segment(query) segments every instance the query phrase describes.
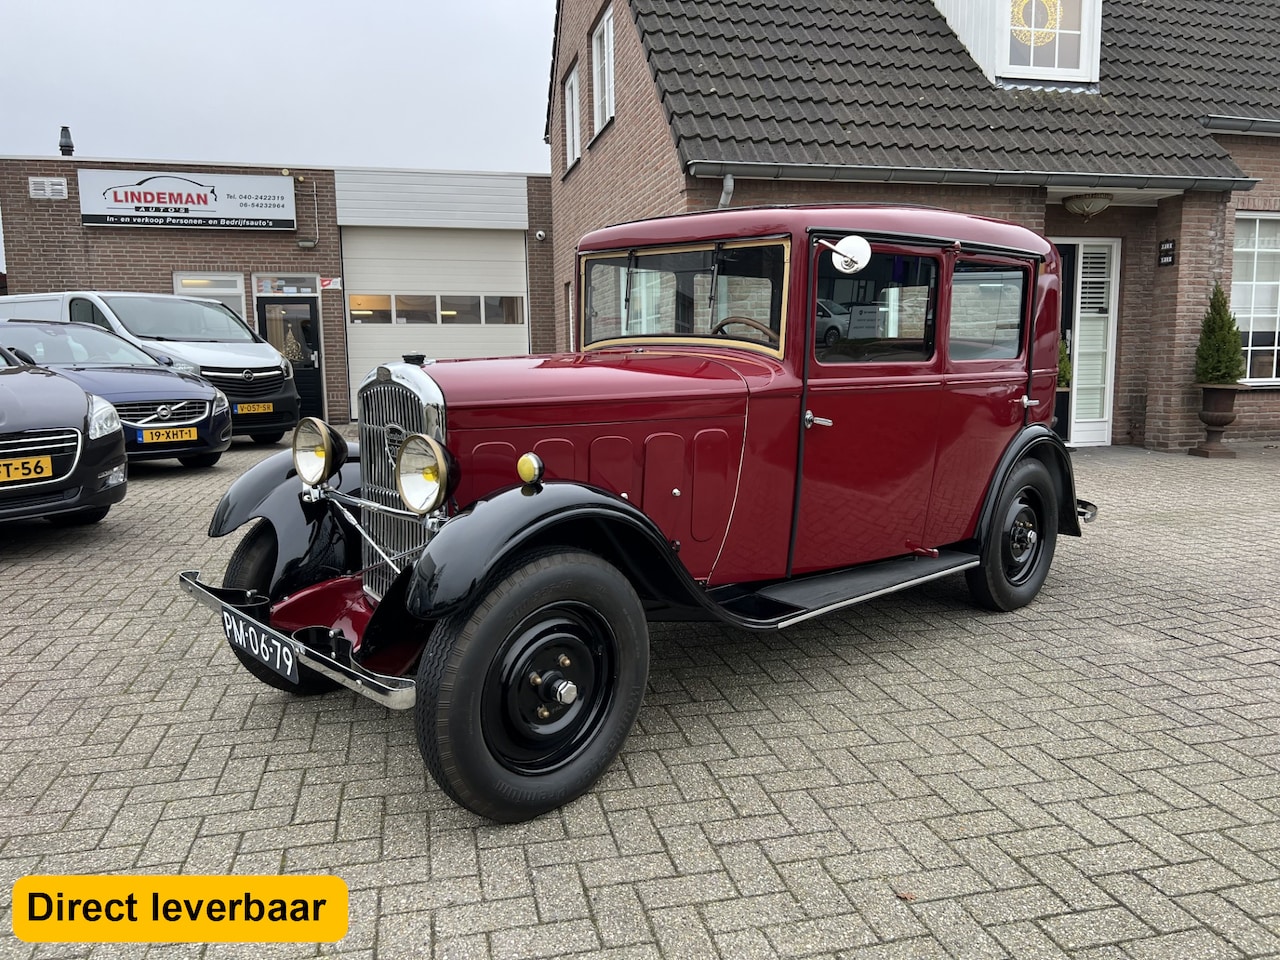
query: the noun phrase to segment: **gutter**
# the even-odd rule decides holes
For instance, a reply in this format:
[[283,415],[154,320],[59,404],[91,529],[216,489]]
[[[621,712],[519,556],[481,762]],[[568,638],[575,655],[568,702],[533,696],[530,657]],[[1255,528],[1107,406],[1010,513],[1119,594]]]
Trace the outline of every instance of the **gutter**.
[[1202,125],[1209,131],[1273,137],[1280,136],[1280,120],[1275,119],[1239,117],[1220,115],[1208,115],[1201,120]]
[[[1154,189],[1188,191],[1250,191],[1261,181],[1255,178],[1209,177],[1184,177],[1161,175],[1093,174],[1066,172],[1018,171],[947,168],[911,168],[847,165],[747,163],[696,159],[686,162],[686,174],[695,177],[720,178],[731,176],[751,179],[844,182],[880,182],[936,185],[943,184],[1044,187]],[[1275,135],[1280,136],[1280,121],[1265,121],[1275,124]]]

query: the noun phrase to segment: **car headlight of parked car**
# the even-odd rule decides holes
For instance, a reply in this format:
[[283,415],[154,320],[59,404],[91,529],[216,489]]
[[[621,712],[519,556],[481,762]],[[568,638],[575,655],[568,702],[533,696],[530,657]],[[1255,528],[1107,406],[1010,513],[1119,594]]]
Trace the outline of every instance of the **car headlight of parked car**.
[[172,369],[177,372],[197,376],[201,376],[201,369],[199,365],[193,362],[175,357],[172,360]]
[[444,500],[448,486],[448,459],[439,443],[433,439],[420,434],[414,434],[406,438],[396,456],[396,476],[397,488],[404,503],[413,512],[424,515],[437,509]]
[[282,372],[285,380],[293,379],[294,375],[293,364],[287,359],[283,359],[281,366]]
[[229,409],[229,401],[225,394],[220,389],[215,389],[215,396],[212,413],[216,415]]
[[302,419],[295,430],[292,446],[292,454],[294,467],[300,479],[309,486],[316,486],[333,476],[346,460],[347,448],[345,440],[330,426],[318,418],[308,417]]
[[89,439],[94,440],[122,430],[122,426],[117,411],[111,403],[99,396],[90,394],[89,423]]

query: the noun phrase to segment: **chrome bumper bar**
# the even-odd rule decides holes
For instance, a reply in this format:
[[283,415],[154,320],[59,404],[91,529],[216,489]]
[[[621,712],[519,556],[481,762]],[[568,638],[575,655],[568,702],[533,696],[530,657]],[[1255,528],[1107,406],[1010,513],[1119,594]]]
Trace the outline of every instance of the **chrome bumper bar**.
[[180,585],[185,591],[207,607],[219,612],[228,609],[253,621],[258,628],[292,651],[298,664],[326,677],[343,686],[391,709],[404,710],[413,708],[416,698],[416,684],[412,678],[379,674],[365,669],[352,658],[351,640],[340,633],[336,635],[326,627],[310,627],[287,636],[262,623],[251,611],[262,606],[262,595],[250,591],[209,586],[199,581],[199,571],[184,571],[179,574]]
[[1091,502],[1080,499],[1076,499],[1076,508],[1077,516],[1086,523],[1092,522],[1096,517],[1098,507]]

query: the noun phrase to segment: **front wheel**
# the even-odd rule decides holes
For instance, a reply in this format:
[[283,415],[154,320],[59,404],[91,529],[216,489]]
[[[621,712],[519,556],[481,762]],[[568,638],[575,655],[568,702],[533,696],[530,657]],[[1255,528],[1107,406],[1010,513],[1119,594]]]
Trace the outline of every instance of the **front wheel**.
[[[242,539],[229,559],[222,583],[222,587],[257,591],[265,596],[269,593],[278,548],[274,528],[265,520],[259,520]],[[246,652],[232,645],[231,650],[244,667],[256,678],[271,687],[301,696],[308,696],[327,692],[339,687],[334,681],[303,666],[299,666],[299,680],[296,684],[270,669]]]
[[177,458],[181,464],[186,467],[203,469],[212,467],[220,460],[221,452],[213,453],[195,454]]
[[587,792],[617,755],[638,713],[648,674],[648,631],[643,608],[629,581],[614,567],[594,554],[563,549],[520,556],[499,571],[490,588],[464,609],[438,622],[422,657],[417,675],[416,734],[426,766],[441,789],[457,803],[478,814],[500,822],[520,822],[560,806]]
[[975,602],[992,610],[1009,611],[1024,606],[1035,598],[1047,576],[1055,550],[1058,524],[1057,494],[1053,479],[1045,465],[1037,459],[1025,459],[1017,464],[1008,476],[998,501],[982,548],[980,565],[966,572],[969,589]]
[[45,517],[49,522],[56,526],[75,526],[95,524],[105,518],[110,510],[109,506],[92,508],[66,513],[55,514]]
[[252,442],[259,445],[272,445],[277,443],[284,437],[284,431],[256,434],[251,436]]

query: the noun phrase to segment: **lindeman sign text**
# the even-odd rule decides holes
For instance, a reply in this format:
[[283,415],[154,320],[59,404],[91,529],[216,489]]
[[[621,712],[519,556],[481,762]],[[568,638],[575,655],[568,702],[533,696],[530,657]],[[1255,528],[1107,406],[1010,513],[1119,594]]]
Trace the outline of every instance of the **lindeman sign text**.
[[110,169],[81,169],[77,171],[82,224],[86,226],[296,230],[294,179],[290,176],[263,176],[222,174],[208,167],[195,171],[153,171]]

